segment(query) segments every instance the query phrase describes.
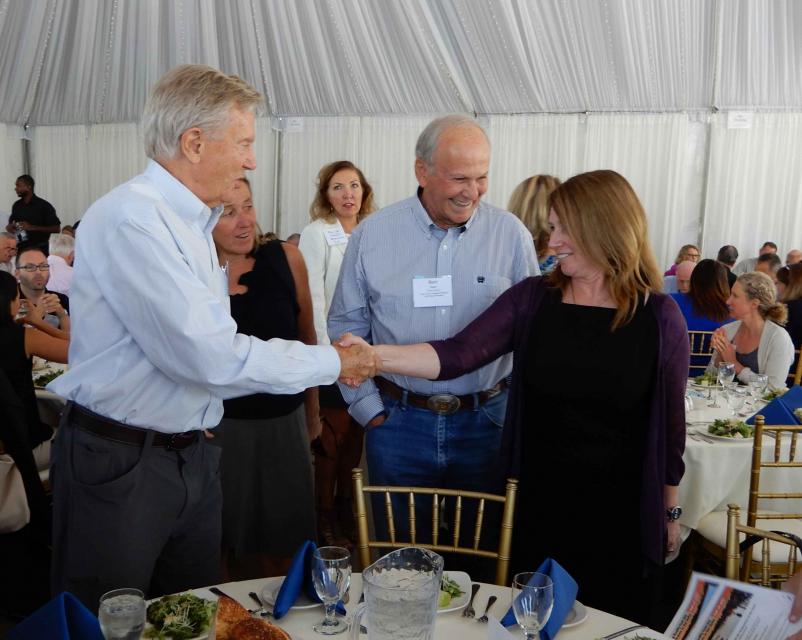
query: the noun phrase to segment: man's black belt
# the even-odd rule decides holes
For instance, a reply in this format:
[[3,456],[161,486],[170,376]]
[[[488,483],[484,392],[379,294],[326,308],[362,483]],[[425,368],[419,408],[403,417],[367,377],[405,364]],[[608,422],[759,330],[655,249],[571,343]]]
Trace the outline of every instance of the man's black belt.
[[503,379],[492,388],[475,393],[477,394],[457,395],[444,393],[428,396],[411,392],[382,377],[376,377],[374,381],[379,390],[397,400],[405,400],[410,405],[430,410],[441,415],[449,415],[461,410],[472,410],[484,404],[502,392],[507,388],[506,379]]
[[[101,438],[126,444],[142,446],[150,429],[130,426],[92,412],[76,404],[71,404],[70,423]],[[156,431],[152,441],[153,446],[177,450],[184,449],[198,440],[199,430],[170,434]]]

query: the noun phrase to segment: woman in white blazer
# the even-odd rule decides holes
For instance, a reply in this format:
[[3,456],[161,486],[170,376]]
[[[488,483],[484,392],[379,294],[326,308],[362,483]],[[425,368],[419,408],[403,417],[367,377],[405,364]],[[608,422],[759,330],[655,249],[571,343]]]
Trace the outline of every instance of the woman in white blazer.
[[794,346],[788,333],[783,327],[787,318],[787,309],[784,304],[777,302],[775,285],[767,275],[759,272],[749,272],[738,277],[727,301],[731,314],[736,320],[717,329],[710,342],[715,351],[709,369],[714,370],[720,362],[734,362],[737,379],[747,385],[758,373],[768,375],[770,388],[784,388],[790,367],[794,358]]
[[[328,312],[335,290],[348,239],[357,224],[374,210],[373,190],[360,170],[349,161],[341,160],[323,166],[318,175],[316,196],[310,207],[311,222],[301,233],[299,248],[306,262],[313,307],[314,322],[318,344],[330,344],[326,326]],[[313,442],[318,516],[318,532],[321,544],[345,546],[354,540],[355,535],[351,504],[351,469],[359,465],[362,451],[363,428],[351,418],[338,387],[334,385],[320,388],[321,425],[322,430],[319,438]]]

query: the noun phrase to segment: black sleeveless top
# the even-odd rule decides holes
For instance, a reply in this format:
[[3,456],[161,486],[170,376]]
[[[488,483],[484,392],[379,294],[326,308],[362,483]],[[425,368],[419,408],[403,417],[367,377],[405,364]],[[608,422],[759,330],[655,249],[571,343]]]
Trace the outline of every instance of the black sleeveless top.
[[[298,340],[298,308],[295,284],[281,241],[275,240],[262,245],[256,252],[253,270],[240,276],[239,283],[249,289],[243,294],[231,295],[231,312],[240,333],[266,340],[276,338]],[[247,419],[275,418],[290,413],[303,403],[304,394],[280,395],[261,393],[224,401],[224,418]]]
[[32,376],[32,360],[26,355],[24,338],[26,329],[22,325],[12,324],[0,327],[0,367],[5,373],[13,389],[25,408],[25,415],[31,449],[52,436],[52,429],[40,421]]

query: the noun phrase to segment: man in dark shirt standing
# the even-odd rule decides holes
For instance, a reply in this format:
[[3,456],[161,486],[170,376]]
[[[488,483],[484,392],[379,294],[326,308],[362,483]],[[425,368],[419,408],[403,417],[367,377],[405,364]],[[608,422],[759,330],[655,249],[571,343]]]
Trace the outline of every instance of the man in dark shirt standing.
[[34,194],[34,179],[28,174],[18,177],[15,184],[15,191],[19,199],[12,206],[12,210],[6,230],[11,233],[17,233],[19,245],[24,246],[46,246],[51,233],[58,233],[60,229],[60,221],[56,214],[54,207],[48,202]]

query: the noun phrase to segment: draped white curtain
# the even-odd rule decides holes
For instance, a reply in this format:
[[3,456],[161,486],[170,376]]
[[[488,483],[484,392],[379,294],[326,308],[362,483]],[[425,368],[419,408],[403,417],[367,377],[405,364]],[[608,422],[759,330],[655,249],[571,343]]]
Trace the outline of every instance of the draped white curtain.
[[715,115],[711,123],[710,162],[705,213],[703,253],[711,256],[724,244],[735,244],[743,257],[755,256],[763,241],[770,240],[778,244],[782,258],[789,249],[802,247],[802,152],[802,113],[782,114],[755,114],[751,129],[728,129],[726,114]]
[[0,195],[0,231],[4,231],[7,223],[7,218],[11,211],[11,205],[16,198],[13,188],[16,178],[22,174],[22,143],[21,139],[22,131],[21,127],[0,125]]

